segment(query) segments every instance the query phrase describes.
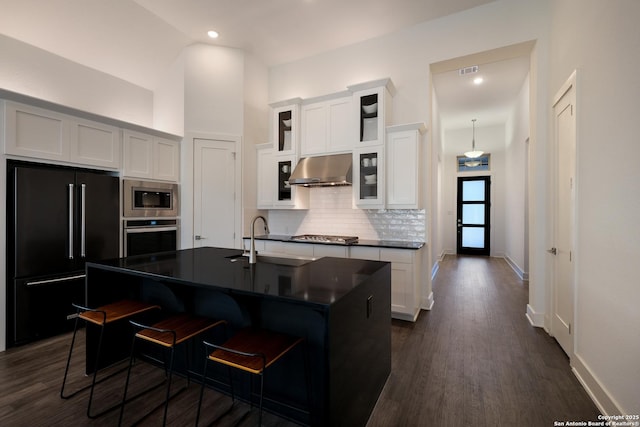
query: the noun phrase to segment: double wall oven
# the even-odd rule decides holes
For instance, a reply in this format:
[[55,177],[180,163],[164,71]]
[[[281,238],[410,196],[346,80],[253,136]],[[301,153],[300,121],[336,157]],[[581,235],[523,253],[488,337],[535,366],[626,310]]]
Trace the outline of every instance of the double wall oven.
[[124,236],[123,240],[124,256],[130,256],[177,250],[178,245],[179,228],[178,215],[178,184],[145,181],[123,180],[123,196]]

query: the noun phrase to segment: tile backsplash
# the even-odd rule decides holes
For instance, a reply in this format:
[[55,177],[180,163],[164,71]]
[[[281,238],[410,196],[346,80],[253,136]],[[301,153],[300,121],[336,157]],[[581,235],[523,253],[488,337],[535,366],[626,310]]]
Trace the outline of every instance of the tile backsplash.
[[300,234],[317,234],[357,236],[361,239],[376,240],[425,241],[425,210],[400,210],[354,209],[352,203],[352,187],[323,187],[310,189],[310,208],[306,210],[270,210],[268,219],[271,234],[295,235]]

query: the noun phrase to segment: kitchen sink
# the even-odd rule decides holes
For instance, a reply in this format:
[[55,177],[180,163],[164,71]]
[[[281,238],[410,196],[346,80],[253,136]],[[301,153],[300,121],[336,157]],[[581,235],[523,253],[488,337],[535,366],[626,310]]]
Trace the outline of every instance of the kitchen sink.
[[[269,255],[257,255],[256,260],[258,264],[262,263],[296,267],[305,265],[319,258],[288,257],[284,257]],[[227,257],[232,263],[240,259],[248,262],[248,254],[240,254]]]

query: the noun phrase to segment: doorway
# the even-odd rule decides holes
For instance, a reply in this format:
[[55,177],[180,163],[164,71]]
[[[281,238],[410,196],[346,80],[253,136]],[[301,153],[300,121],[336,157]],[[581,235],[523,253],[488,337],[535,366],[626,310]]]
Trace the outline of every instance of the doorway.
[[490,236],[491,180],[489,176],[479,176],[477,177],[458,177],[457,192],[457,254],[490,256]]
[[194,138],[194,231],[193,247],[209,246],[231,248],[236,247],[236,234],[237,224],[240,219],[238,214],[236,194],[236,179],[238,166],[236,159],[236,141],[198,138]]
[[576,133],[576,125],[575,106],[576,100],[575,77],[575,71],[558,93],[553,106],[554,118],[555,166],[555,201],[554,205],[553,230],[554,247],[548,250],[553,256],[552,307],[551,333],[570,358],[573,354],[573,325],[575,293],[574,252],[573,248],[575,221]]

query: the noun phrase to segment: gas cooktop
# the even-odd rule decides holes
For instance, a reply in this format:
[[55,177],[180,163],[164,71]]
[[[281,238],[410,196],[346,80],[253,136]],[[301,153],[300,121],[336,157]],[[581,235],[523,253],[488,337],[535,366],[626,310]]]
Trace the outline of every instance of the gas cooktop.
[[359,242],[357,236],[341,236],[321,235],[305,234],[303,235],[292,236],[290,240],[302,241],[306,241],[316,243],[341,244],[347,245]]

